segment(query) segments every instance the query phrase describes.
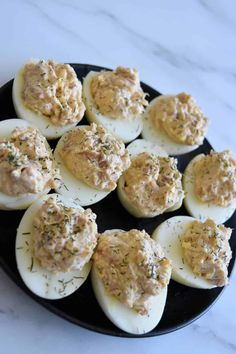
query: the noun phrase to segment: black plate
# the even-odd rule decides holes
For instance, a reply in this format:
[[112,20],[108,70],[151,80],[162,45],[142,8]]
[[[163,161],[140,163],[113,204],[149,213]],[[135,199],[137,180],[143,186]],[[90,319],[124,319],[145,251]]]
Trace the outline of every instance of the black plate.
[[[78,291],[64,299],[51,301],[42,299],[30,292],[21,279],[16,266],[15,253],[15,238],[16,230],[24,211],[0,211],[0,224],[1,228],[0,247],[0,264],[5,271],[15,283],[35,300],[51,311],[64,318],[78,325],[94,331],[115,336],[128,337],[139,337],[128,334],[115,327],[105,316],[97,303],[93,293],[89,278]],[[167,333],[183,327],[195,320],[207,311],[220,295],[224,289],[218,288],[207,290],[201,290],[183,286],[171,280],[168,290],[168,297],[163,316],[157,327],[149,333],[142,335],[142,337],[154,336]],[[107,229],[118,228],[126,230],[133,228],[144,229],[151,234],[154,229],[162,222],[168,218],[177,215],[188,215],[183,206],[175,212],[169,213],[150,219],[137,219],[128,214],[121,205],[115,191],[102,201],[93,205],[91,208],[97,215],[97,221],[100,233]],[[0,120],[12,118],[16,117],[11,97],[12,85],[11,80],[0,89]],[[211,149],[210,144],[205,140],[203,145],[193,152],[183,155],[178,158],[178,165],[182,172],[190,160],[196,155],[200,153],[208,153]],[[80,80],[91,70],[98,71],[104,69],[98,66],[79,64],[72,64]],[[231,273],[235,258],[236,238],[235,231],[231,238],[231,247],[233,251],[233,256],[229,268],[229,273]],[[149,100],[161,94],[147,85],[142,84],[144,91],[149,93]],[[236,228],[236,216],[234,216],[225,224],[234,229]],[[86,124],[85,117],[80,124]],[[50,144],[55,147],[55,141]]]

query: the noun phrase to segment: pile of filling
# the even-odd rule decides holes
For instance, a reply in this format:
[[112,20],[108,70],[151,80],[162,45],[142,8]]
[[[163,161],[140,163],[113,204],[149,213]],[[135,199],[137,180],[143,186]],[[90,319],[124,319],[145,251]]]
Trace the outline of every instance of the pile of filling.
[[135,207],[141,210],[145,214],[156,212],[160,214],[176,204],[182,201],[184,194],[181,182],[181,173],[177,170],[176,161],[174,158],[158,156],[144,152],[138,155],[133,159],[130,167],[123,173],[124,183],[123,190],[130,201]]
[[65,206],[54,198],[50,197],[41,207],[34,216],[33,223],[33,233],[32,237],[33,245],[33,252],[35,257],[43,268],[51,272],[66,272],[72,270],[81,270],[90,259],[92,255],[97,242],[97,225],[95,221],[96,215],[89,209],[83,211],[79,209]]
[[70,171],[79,179],[95,189],[107,191],[111,191],[116,188],[116,183],[123,171],[129,167],[130,163],[130,158],[123,142],[119,141],[111,134],[107,132],[104,128],[93,123],[89,126],[84,127],[71,131],[67,136],[62,147],[59,152],[61,157]]
[[165,258],[162,248],[156,241],[152,240],[146,232],[133,229],[127,232],[117,232],[100,234],[97,248],[93,257],[95,266],[107,292],[116,297],[126,306],[133,309],[143,315],[148,314],[149,309],[148,302],[151,297],[158,294],[164,288],[168,285],[171,274],[171,265],[169,260]]
[[22,99],[25,106],[35,112],[43,115],[49,118],[52,124],[59,126],[76,123],[80,121],[84,115],[85,107],[82,101],[82,86],[76,75],[74,70],[69,64],[58,64],[51,60],[48,61],[48,62],[41,60],[36,63],[29,63],[24,66],[23,72],[23,76]]
[[175,96],[165,96],[160,98],[153,107],[150,112],[151,118],[156,128],[162,130],[172,139],[178,143],[189,145],[200,145],[203,141],[208,125],[208,119],[204,115],[202,111],[193,98],[193,97],[185,93],[181,93]]
[[59,178],[58,171],[52,158],[52,152],[45,138],[40,134],[38,130],[31,127],[25,128],[15,128],[7,140],[0,142],[0,190],[1,192],[11,196],[15,196],[32,193],[38,194],[47,188],[53,188],[57,186],[55,180]]
[[194,274],[203,277],[216,286],[225,286],[228,282],[228,272],[227,268],[232,255],[229,242],[232,230],[222,225],[217,226],[212,220],[208,219],[203,223],[199,221],[194,221],[188,229],[181,239],[182,248],[183,248],[184,259],[190,266]]
[[104,115],[114,119],[124,118],[123,119],[139,117],[143,112],[148,103],[145,98],[146,95],[141,88],[139,77],[137,70],[122,67],[118,67],[113,71],[103,71],[94,77],[91,82],[91,94],[100,112]]
[[195,192],[198,198],[203,202],[217,205],[225,207],[230,205],[236,198],[236,160],[234,160],[232,154],[227,150],[220,153],[214,152],[212,150],[210,154],[203,157],[194,163],[193,171],[194,175],[195,185]]

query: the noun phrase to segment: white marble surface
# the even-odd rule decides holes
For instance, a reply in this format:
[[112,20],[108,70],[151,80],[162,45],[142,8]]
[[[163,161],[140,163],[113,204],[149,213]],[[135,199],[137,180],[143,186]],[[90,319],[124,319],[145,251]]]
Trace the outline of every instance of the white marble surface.
[[[111,67],[121,64],[138,68],[143,81],[153,86],[163,93],[174,93],[185,89],[193,94],[211,120],[211,124],[208,137],[215,148],[219,150],[230,147],[236,155],[236,60],[236,1],[197,0],[161,1],[150,0],[122,1],[72,1],[60,0],[50,1],[42,0],[8,1],[0,0],[0,7],[0,86],[12,78],[18,67],[29,57],[50,58],[63,62],[76,62],[96,64]],[[235,272],[231,280],[231,284],[220,299],[206,315],[188,327],[165,336],[145,339],[132,340],[108,337],[87,331],[58,318],[34,302],[13,284],[4,273],[0,270],[0,353],[66,353],[137,353],[206,353],[219,353],[223,354],[236,352],[235,329],[236,331]]]

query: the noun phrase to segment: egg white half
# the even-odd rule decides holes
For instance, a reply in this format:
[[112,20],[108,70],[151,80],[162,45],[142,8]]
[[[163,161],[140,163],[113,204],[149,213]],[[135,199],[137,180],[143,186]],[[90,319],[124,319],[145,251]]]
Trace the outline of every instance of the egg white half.
[[225,207],[203,202],[196,196],[195,191],[195,182],[193,170],[194,163],[198,161],[206,155],[200,154],[193,158],[187,166],[183,176],[183,186],[185,194],[184,204],[190,215],[202,221],[206,220],[208,218],[214,220],[216,224],[221,224],[227,221],[231,217],[234,212],[236,208],[236,199],[229,206]]
[[[18,196],[10,196],[0,191],[0,210],[8,210],[25,209],[37,199],[41,196],[47,194],[50,190],[50,188],[46,188],[45,190],[40,193],[36,194],[31,193],[25,194]],[[16,127],[20,128],[24,128],[30,126],[34,128],[34,126],[28,122],[24,120],[20,119],[8,119],[6,120],[0,121],[0,141],[8,138]]]
[[[14,107],[18,117],[26,120],[34,124],[41,132],[47,139],[52,139],[61,137],[65,132],[76,126],[78,122],[72,124],[68,124],[64,126],[60,126],[53,124],[49,118],[40,113],[35,112],[32,110],[26,107],[22,99],[22,93],[24,82],[23,78],[24,66],[16,73],[16,75],[13,83],[12,96]],[[25,64],[32,63],[36,63],[40,60],[35,59],[31,59]]]
[[[91,273],[91,278],[93,290],[96,298],[100,306],[105,314],[112,323],[122,330],[128,333],[139,335],[149,332],[156,327],[161,319],[164,309],[166,301],[167,295],[167,286],[157,295],[150,298],[149,302],[150,306],[150,310],[149,315],[140,315],[134,310],[127,307],[114,297],[107,292],[101,279],[100,279],[95,265],[93,265]],[[123,231],[121,230],[109,230],[105,233],[112,233],[116,231]]]
[[93,122],[99,125],[99,124],[103,126],[111,133],[117,138],[121,140],[125,143],[127,143],[135,139],[141,133],[142,129],[142,118],[140,117],[128,120],[129,119],[115,119],[107,117],[100,113],[92,96],[90,88],[92,78],[99,74],[91,70],[88,75],[84,78],[83,85],[83,100],[86,107],[86,117],[91,124]]
[[[64,195],[66,197],[75,199],[79,204],[83,206],[87,206],[95,203],[101,200],[107,196],[110,192],[106,191],[102,191],[91,187],[82,181],[76,178],[70,171],[65,164],[59,153],[60,149],[62,148],[67,137],[70,132],[64,134],[58,142],[54,152],[54,157],[60,170],[61,175],[62,179],[57,188],[55,189],[57,193]],[[78,126],[72,130],[80,129],[86,126]]]
[[195,219],[191,217],[185,216],[175,216],[165,221],[156,228],[152,235],[152,238],[159,242],[162,247],[166,257],[172,261],[172,279],[184,285],[195,288],[210,289],[216,286],[206,280],[202,277],[196,276],[193,272],[191,268],[184,260],[183,250],[181,244],[181,238],[191,224]]
[[160,100],[160,99],[164,97],[168,97],[169,95],[162,96],[164,95],[162,95],[157,97],[151,101],[149,105],[143,115],[143,129],[141,134],[144,139],[149,140],[157,144],[161,147],[170,155],[178,155],[185,154],[194,150],[198,148],[200,146],[198,145],[189,145],[178,143],[176,142],[172,139],[162,130],[158,130],[153,123],[149,113],[153,106],[155,106],[156,102]]
[[[143,152],[154,154],[158,156],[165,157],[169,157],[165,150],[156,144],[150,141],[143,139],[137,139],[128,145],[127,148],[131,159]],[[132,215],[138,218],[147,217],[154,217],[158,214],[155,212],[148,215],[144,214],[141,210],[131,203],[124,190],[124,185],[125,181],[123,176],[121,176],[118,182],[117,191],[119,199],[121,203],[128,212]],[[166,212],[174,211],[180,208],[182,204],[182,200],[173,206],[165,211]]]
[[145,139],[136,139],[127,146],[127,149],[129,153],[131,159],[143,152],[148,152],[146,153],[154,154],[158,156],[164,157],[168,157],[168,155],[166,151],[161,147],[154,143]]
[[42,268],[38,262],[34,257],[32,250],[32,239],[33,227],[32,223],[34,216],[39,209],[48,198],[53,196],[54,198],[68,207],[74,207],[83,210],[75,201],[67,199],[60,195],[56,194],[51,194],[42,197],[29,207],[23,216],[21,221],[17,230],[16,243],[16,250],[15,248],[17,267],[19,272],[26,286],[35,294],[43,298],[53,300],[65,297],[76,291],[85,281],[91,269],[91,262],[87,263],[82,270],[75,270],[67,272],[52,273]]

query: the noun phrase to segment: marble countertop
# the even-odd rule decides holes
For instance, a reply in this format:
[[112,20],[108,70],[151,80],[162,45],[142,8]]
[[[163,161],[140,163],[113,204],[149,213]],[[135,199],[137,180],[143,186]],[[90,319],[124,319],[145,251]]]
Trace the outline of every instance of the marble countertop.
[[[199,0],[159,1],[152,0],[108,1],[88,0],[84,2],[68,0],[46,1],[38,0],[1,1],[0,22],[1,55],[0,60],[0,86],[13,77],[18,67],[30,57],[43,58],[52,58],[61,62],[87,63],[110,67],[121,65],[139,68],[141,80],[154,87],[163,93],[174,93],[185,90],[195,96],[197,100],[211,120],[208,138],[216,150],[230,148],[236,156],[236,64],[235,60],[236,54],[236,1]],[[235,272],[231,278],[231,283],[217,302],[207,314],[186,328],[164,336],[144,339],[123,339],[105,336],[85,330],[61,319],[40,306],[24,294],[0,269],[0,353],[66,353],[126,353],[153,353],[157,351],[165,353],[205,353],[207,348],[208,354],[215,353],[227,354],[236,352],[235,329],[236,331]]]

